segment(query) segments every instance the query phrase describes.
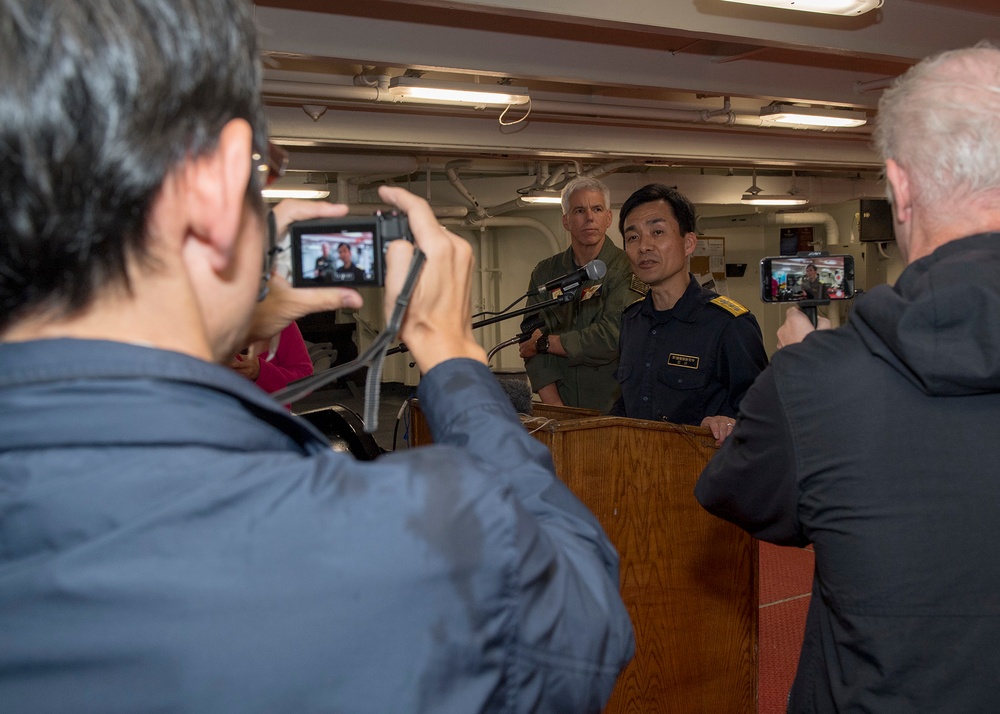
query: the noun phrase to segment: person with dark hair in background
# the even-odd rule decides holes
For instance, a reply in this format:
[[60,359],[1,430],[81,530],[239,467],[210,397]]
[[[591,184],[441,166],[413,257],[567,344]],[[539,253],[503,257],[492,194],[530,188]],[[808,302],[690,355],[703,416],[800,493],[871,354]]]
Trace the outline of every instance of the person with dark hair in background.
[[338,256],[342,264],[336,268],[333,273],[333,279],[340,282],[355,282],[364,281],[366,276],[363,270],[354,264],[350,246],[346,243],[340,243],[338,246]]
[[827,287],[820,281],[817,266],[813,263],[809,263],[806,267],[804,276],[799,285],[801,291],[805,299],[810,300],[816,300],[827,299]]
[[618,342],[621,312],[635,294],[630,292],[632,277],[625,254],[605,235],[612,222],[609,189],[595,178],[581,177],[569,182],[562,190],[562,224],[570,235],[571,245],[567,250],[538,263],[531,275],[529,305],[553,298],[553,293],[538,294],[538,289],[550,281],[572,272],[595,260],[603,261],[607,271],[602,279],[585,281],[580,285],[577,297],[568,303],[541,310],[544,327],[538,329],[519,347],[532,387],[543,403],[596,409],[606,413],[620,393],[614,377],[618,364]]
[[688,272],[688,259],[697,245],[695,206],[675,189],[661,184],[650,184],[634,192],[621,207],[619,226],[634,275],[650,287],[645,297],[629,306],[622,317],[618,378],[623,393],[609,413],[614,415],[709,427],[720,445],[731,431],[743,395],[767,363],[760,329],[753,315],[742,304],[701,287],[695,276]]
[[1000,440],[996,439],[1000,407],[1000,131],[1000,49],[985,45],[946,52],[915,65],[882,95],[876,120],[875,141],[884,161],[897,243],[907,265],[894,286],[877,285],[858,300],[846,325],[835,330],[821,317],[816,331],[801,309],[789,308],[778,334],[780,350],[743,400],[735,431],[700,476],[695,495],[707,510],[772,543],[815,547],[815,571],[803,645],[788,705],[788,712],[976,713],[996,711],[1000,697],[1000,578],[997,524],[1000,520]]
[[392,311],[416,248],[427,257],[400,332],[423,375],[418,391],[436,445],[363,462],[329,448],[326,438],[225,365],[231,356],[253,340],[270,338],[306,312],[362,306],[361,295],[346,288],[291,289],[269,272],[275,239],[294,220],[347,215],[346,205],[283,202],[267,217],[261,195],[261,159],[268,147],[252,4],[235,0],[0,0],[0,383],[0,712],[546,712],[600,712],[635,645],[619,592],[617,554],[595,518],[555,476],[549,452],[523,429],[471,331],[472,247],[437,224],[428,203],[401,188],[380,187],[380,199],[407,214],[415,242],[394,240],[388,250],[385,303]]

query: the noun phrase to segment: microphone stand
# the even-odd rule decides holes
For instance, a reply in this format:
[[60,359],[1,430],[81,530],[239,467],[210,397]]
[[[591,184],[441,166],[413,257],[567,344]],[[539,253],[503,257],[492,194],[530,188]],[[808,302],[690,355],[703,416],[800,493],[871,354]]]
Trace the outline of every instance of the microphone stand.
[[[577,285],[568,290],[564,290],[558,297],[530,305],[520,309],[478,321],[472,324],[472,329],[476,329],[515,317],[542,310],[551,307],[568,303],[576,298],[576,291]],[[400,343],[397,347],[387,350],[385,355],[404,353],[409,351],[404,343]]]

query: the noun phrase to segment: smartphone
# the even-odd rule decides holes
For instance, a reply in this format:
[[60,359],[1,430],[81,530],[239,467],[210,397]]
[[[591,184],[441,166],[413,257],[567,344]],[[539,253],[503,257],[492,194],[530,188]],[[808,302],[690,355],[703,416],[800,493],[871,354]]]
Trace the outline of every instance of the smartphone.
[[391,212],[362,217],[324,218],[295,222],[290,225],[291,282],[294,287],[324,287],[335,286],[350,287],[383,286],[385,273],[385,253],[388,243],[397,239],[413,240],[406,216],[400,213]]
[[765,257],[760,262],[760,276],[761,300],[766,303],[797,302],[805,300],[837,300],[853,298],[855,291],[855,273],[853,255],[809,255]]

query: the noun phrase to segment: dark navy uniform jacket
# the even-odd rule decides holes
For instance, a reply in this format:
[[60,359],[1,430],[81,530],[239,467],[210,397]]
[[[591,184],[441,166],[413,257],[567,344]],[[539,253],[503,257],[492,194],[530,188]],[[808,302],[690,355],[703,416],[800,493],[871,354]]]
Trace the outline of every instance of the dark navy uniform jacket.
[[754,316],[740,304],[701,287],[692,274],[688,288],[671,311],[656,311],[650,294],[628,307],[623,314],[620,341],[620,365],[616,376],[621,385],[622,395],[609,413],[614,415],[684,424],[699,425],[706,416],[725,415],[735,417],[741,399],[767,362],[760,329]]
[[548,450],[524,430],[503,391],[484,365],[463,358],[446,361],[423,376],[418,391],[436,444],[363,462],[332,450],[323,436],[234,371],[177,353],[107,341],[41,340],[0,345],[0,713],[19,712],[341,712],[345,713],[600,712],[633,648],[632,626],[619,595],[618,556],[594,517],[555,476]]

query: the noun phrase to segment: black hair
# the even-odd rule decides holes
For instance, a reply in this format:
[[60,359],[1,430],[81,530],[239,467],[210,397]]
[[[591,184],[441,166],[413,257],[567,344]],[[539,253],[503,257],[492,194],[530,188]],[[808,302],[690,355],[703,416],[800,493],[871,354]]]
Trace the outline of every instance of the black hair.
[[[260,93],[261,69],[250,3],[241,0],[0,0],[0,263],[0,331],[29,314],[45,312],[67,317],[86,307],[107,285],[129,289],[127,266],[130,258],[150,264],[145,234],[150,208],[166,176],[186,157],[203,155],[215,148],[222,128],[233,118],[247,119],[253,130],[255,151],[266,150],[266,125]],[[252,178],[246,195],[256,209],[264,208],[256,178]]]
[[629,213],[637,207],[643,204],[659,201],[663,201],[670,205],[682,236],[696,231],[696,213],[693,204],[682,194],[674,188],[663,184],[649,184],[632,193],[622,205],[619,215],[619,232],[624,236],[625,221]]

